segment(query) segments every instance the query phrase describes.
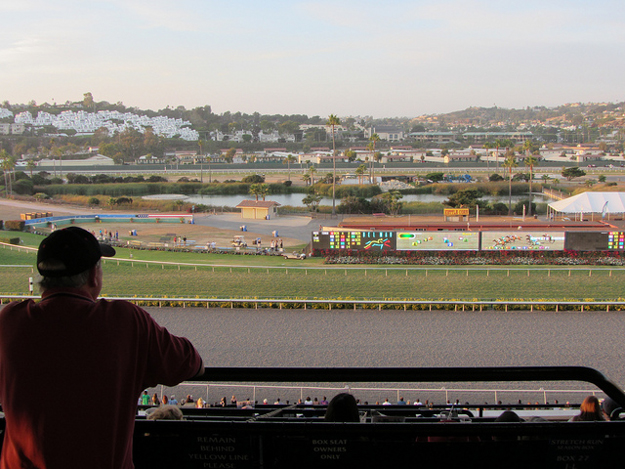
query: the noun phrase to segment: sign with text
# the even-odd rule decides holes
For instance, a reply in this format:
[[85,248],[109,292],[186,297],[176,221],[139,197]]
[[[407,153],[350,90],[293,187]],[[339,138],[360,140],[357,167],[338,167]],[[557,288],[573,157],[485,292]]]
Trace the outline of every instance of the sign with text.
[[359,231],[337,230],[330,231],[318,231],[312,233],[312,241],[313,249],[352,250],[382,251],[395,250],[395,232],[389,231]]
[[455,208],[451,209],[444,209],[444,216],[446,217],[459,216],[468,216],[469,214],[469,208]]

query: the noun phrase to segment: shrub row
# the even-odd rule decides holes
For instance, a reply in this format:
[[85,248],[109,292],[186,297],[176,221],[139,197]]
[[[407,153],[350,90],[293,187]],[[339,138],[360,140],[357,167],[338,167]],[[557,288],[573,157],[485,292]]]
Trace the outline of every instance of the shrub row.
[[386,251],[379,252],[358,251],[318,250],[313,252],[313,256],[324,257],[324,264],[372,264],[395,265],[536,265],[592,265],[625,266],[625,254],[617,251],[612,252],[598,251],[587,252],[577,251],[530,251],[526,252],[512,251]]
[[[337,310],[403,310],[414,311],[439,310],[466,311],[481,310],[477,300],[459,300],[440,299],[440,304],[434,303],[438,300],[412,299],[404,299],[402,303],[394,304],[381,304],[376,302],[361,304],[355,301],[338,304],[332,304],[324,302],[314,303],[297,302],[298,298],[294,298],[295,302],[288,303],[274,300],[251,301],[259,298],[244,298],[230,302],[215,302],[208,298],[202,301],[197,297],[198,301],[189,300],[183,301],[163,297],[163,299],[154,299],[130,300],[140,306],[147,307],[183,307],[224,308],[296,309]],[[518,299],[520,300],[493,300],[493,303],[480,305],[485,310],[491,309],[498,311],[528,310],[532,307],[537,311],[582,311],[582,305],[551,304],[535,305],[523,302],[528,300]],[[583,305],[583,311],[606,311],[606,305]],[[498,304],[497,301],[519,301],[519,304]],[[625,307],[613,305],[609,309],[622,311]],[[547,299],[535,300],[540,301],[550,302],[555,300]],[[459,301],[455,304],[451,304],[447,301]],[[593,299],[584,299],[588,302],[593,302]],[[625,301],[619,297],[618,301]]]

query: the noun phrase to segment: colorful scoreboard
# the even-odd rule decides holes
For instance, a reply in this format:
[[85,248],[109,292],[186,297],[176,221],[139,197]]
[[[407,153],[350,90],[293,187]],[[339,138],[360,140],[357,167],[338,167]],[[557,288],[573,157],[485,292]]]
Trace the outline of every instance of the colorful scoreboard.
[[361,250],[380,251],[395,250],[395,232],[389,231],[362,231],[340,230],[330,230],[326,231],[317,231],[312,234],[313,249],[348,250]]
[[608,232],[607,250],[625,250],[625,232]]
[[546,231],[535,232],[513,230],[509,231],[486,231],[482,232],[482,239],[481,250],[564,250],[565,244],[565,232],[544,232]]
[[452,231],[440,232],[434,231],[404,232],[401,231],[397,233],[397,250],[479,250],[479,241],[480,239],[479,232],[468,232]]

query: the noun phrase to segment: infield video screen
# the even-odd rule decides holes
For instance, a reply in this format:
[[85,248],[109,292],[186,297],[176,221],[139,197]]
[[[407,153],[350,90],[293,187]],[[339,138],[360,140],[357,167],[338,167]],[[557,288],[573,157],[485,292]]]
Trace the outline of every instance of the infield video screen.
[[578,251],[625,251],[625,232],[613,231],[608,231],[598,232],[588,231],[586,232],[567,232],[566,237],[566,249]]
[[352,250],[365,250],[378,251],[395,250],[395,232],[389,231],[359,231],[338,230],[334,231],[321,231],[313,232],[312,239],[313,249]]
[[434,231],[408,232],[399,231],[397,234],[396,242],[397,250],[479,250],[479,232],[466,232],[454,231],[438,232]]
[[544,231],[536,232],[518,231],[513,230],[509,231],[486,231],[482,232],[482,250],[564,250],[565,232],[560,232]]

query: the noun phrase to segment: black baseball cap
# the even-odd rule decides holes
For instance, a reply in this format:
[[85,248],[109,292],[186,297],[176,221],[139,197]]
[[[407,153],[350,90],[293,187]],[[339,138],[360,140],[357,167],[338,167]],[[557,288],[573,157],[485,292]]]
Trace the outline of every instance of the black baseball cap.
[[[79,227],[71,227],[54,231],[41,242],[37,255],[37,268],[40,274],[45,277],[59,277],[76,275],[93,267],[101,257],[113,257],[116,252],[114,248],[107,244],[101,243],[89,232]],[[43,262],[51,262],[60,263],[66,267],[63,269],[42,269],[39,265]]]

